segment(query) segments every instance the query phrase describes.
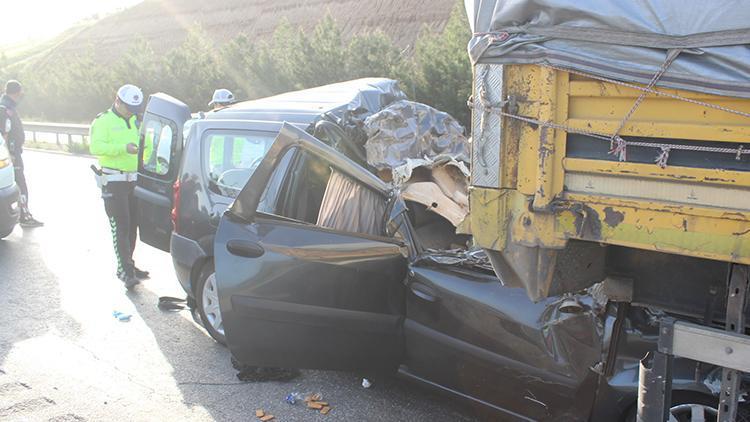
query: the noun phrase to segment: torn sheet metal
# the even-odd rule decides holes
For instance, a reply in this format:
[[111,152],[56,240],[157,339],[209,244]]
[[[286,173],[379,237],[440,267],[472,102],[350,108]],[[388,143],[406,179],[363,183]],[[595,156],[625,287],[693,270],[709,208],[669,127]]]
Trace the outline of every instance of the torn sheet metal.
[[[548,353],[560,362],[567,362],[569,369],[580,379],[585,378],[594,364],[602,361],[602,355],[604,335],[604,324],[603,319],[599,314],[599,306],[589,294],[577,294],[554,298],[549,301],[542,318],[544,342]],[[570,306],[573,302],[577,306]]]
[[464,128],[450,115],[423,104],[404,100],[396,102],[366,119],[364,124],[368,138],[365,146],[368,164],[379,170],[395,168],[407,164],[407,159],[433,159],[439,156],[447,156],[459,161],[468,162],[469,141],[464,135]]
[[468,250],[463,249],[443,250],[438,250],[428,249],[419,259],[420,262],[431,262],[440,265],[447,265],[468,267],[493,272],[492,266],[484,250],[476,248]]
[[401,186],[411,179],[415,169],[421,167],[431,169],[441,169],[438,171],[433,171],[433,174],[442,173],[438,176],[442,181],[444,176],[448,176],[452,181],[459,182],[463,180],[469,181],[470,171],[464,162],[458,161],[452,157],[447,155],[440,155],[434,158],[405,158],[405,164],[392,169],[392,182],[397,186]]
[[577,0],[464,0],[474,36],[468,46],[473,63],[520,64],[544,64],[577,70],[596,75],[635,83],[648,84],[663,65],[670,50],[683,50],[660,79],[657,85],[727,96],[750,98],[750,32],[747,28],[750,21],[750,10],[747,0],[729,0],[707,3],[703,0],[639,0],[621,1]]
[[401,191],[401,195],[404,200],[416,202],[422,204],[430,211],[438,214],[448,220],[452,225],[457,227],[465,219],[468,212],[468,206],[464,207],[455,202],[442,191],[439,185],[433,182],[415,182],[409,184]]

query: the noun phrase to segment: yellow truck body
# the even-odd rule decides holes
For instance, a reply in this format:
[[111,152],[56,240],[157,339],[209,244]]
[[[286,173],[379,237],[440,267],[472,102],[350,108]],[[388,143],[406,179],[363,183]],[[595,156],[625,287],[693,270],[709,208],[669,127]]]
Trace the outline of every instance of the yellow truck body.
[[[741,145],[750,149],[750,119],[741,113],[750,113],[750,100],[658,88],[664,95],[648,93],[618,132],[622,122],[644,91],[621,84],[553,68],[534,65],[476,65],[474,95],[474,154],[493,154],[492,159],[482,158],[498,176],[494,186],[473,185],[470,194],[470,215],[467,227],[478,245],[487,249],[497,272],[510,283],[525,287],[534,299],[587,287],[607,276],[606,262],[609,246],[750,265],[750,156],[742,153]],[[667,150],[666,167],[656,164],[661,148],[628,146],[626,159],[610,153],[612,145],[608,141],[581,134],[586,132],[618,135],[629,141],[698,147],[694,150],[674,149]],[[494,96],[494,102],[505,114],[490,110],[488,96]],[[700,147],[725,148],[726,152],[705,152]],[[480,180],[482,168],[475,163],[472,170]],[[492,124],[501,126],[495,133],[487,129]],[[486,84],[493,71],[495,86]],[[485,148],[485,144],[496,145],[496,149]]]

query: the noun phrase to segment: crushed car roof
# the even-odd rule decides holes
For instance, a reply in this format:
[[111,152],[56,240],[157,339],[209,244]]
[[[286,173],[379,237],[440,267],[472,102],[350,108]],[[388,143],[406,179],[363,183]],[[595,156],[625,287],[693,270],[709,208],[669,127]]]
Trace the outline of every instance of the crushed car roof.
[[237,103],[229,107],[205,114],[206,119],[260,120],[271,121],[284,121],[299,125],[307,125],[315,123],[322,115],[331,114],[340,119],[345,114],[364,114],[368,115],[378,111],[388,104],[406,97],[399,87],[397,81],[384,78],[364,78],[297,91],[289,92],[265,98]]

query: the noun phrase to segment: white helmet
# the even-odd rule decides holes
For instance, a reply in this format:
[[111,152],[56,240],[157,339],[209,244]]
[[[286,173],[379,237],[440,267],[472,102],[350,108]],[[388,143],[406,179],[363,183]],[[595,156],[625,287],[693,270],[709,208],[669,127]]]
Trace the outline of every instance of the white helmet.
[[130,84],[126,84],[119,88],[117,92],[117,96],[120,100],[131,112],[136,113],[140,110],[144,98],[141,89],[136,86]]
[[233,103],[235,100],[233,93],[227,89],[217,89],[214,93],[211,102],[207,105],[211,106],[215,105],[213,104],[225,105]]

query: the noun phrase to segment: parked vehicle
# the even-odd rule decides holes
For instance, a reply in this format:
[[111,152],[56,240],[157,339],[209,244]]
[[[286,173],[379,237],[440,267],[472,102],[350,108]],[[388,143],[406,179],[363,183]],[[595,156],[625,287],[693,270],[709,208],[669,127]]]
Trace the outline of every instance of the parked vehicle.
[[0,240],[11,234],[19,219],[19,210],[18,206],[19,192],[14,179],[14,169],[7,146],[3,137],[0,134]]
[[140,157],[138,182],[135,193],[139,200],[138,220],[141,241],[171,253],[178,280],[195,306],[209,334],[219,342],[224,342],[223,325],[217,297],[213,257],[213,240],[220,218],[268,151],[283,122],[288,122],[319,136],[357,158],[362,146],[353,144],[338,145],[352,139],[342,134],[355,134],[358,122],[388,104],[405,97],[394,80],[368,78],[283,94],[263,99],[238,103],[215,112],[203,113],[193,120],[189,108],[179,100],[162,93],[151,95],[145,111],[141,132],[141,152],[148,142],[156,153]]
[[[284,124],[250,179],[221,220],[215,241],[215,261],[218,292],[227,343],[234,358],[244,365],[301,368],[398,371],[402,375],[496,411],[500,418],[518,420],[582,420],[611,421],[634,416],[639,362],[644,352],[655,349],[658,327],[651,324],[656,316],[649,309],[601,300],[595,291],[532,302],[522,288],[503,286],[482,252],[424,249],[410,213],[415,204],[405,202],[398,193],[367,170],[294,125]],[[678,359],[674,367],[676,403],[693,403],[695,407],[674,408],[683,416],[705,412],[710,421],[711,408],[698,405],[717,401],[709,387],[718,374],[711,366],[699,367]]]

